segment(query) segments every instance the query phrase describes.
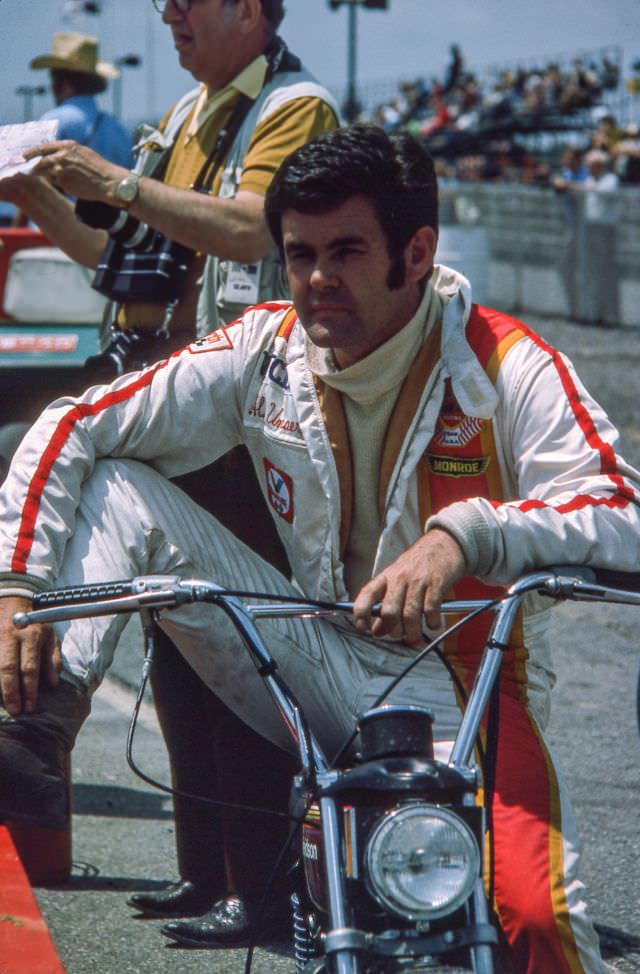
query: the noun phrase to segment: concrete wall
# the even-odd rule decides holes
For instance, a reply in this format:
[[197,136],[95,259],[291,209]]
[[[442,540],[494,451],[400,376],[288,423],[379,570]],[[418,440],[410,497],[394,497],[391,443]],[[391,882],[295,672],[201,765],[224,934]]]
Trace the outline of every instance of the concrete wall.
[[476,300],[516,314],[529,312],[566,317],[587,322],[640,327],[640,189],[627,188],[590,199],[585,192],[557,193],[552,190],[505,184],[446,183],[441,186],[441,236],[437,259],[466,271],[474,286]]

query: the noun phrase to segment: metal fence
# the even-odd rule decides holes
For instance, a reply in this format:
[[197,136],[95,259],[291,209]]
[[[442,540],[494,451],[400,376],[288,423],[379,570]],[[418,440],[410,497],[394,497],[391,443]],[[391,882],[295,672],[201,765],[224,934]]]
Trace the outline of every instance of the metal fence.
[[579,191],[561,193],[513,184],[445,183],[441,185],[441,235],[437,260],[456,266],[471,278],[477,300],[516,314],[529,312],[566,317],[585,322],[640,327],[640,188],[626,188],[614,193]]

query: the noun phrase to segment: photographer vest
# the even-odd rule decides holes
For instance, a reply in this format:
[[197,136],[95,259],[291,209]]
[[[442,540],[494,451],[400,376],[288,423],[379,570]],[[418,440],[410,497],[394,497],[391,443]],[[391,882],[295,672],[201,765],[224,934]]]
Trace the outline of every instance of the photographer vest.
[[[235,319],[248,305],[288,295],[280,256],[275,247],[260,261],[250,265],[219,259],[215,256],[201,256],[194,263],[192,284],[175,312],[172,331],[184,332],[189,329],[188,341],[195,335],[201,337]],[[257,127],[289,102],[301,99],[317,99],[326,104],[337,120],[340,112],[332,96],[303,68],[274,73],[265,83],[245,115],[222,165],[214,178],[211,193],[221,198],[233,198],[239,187],[248,150]],[[208,160],[198,138],[191,138],[186,145],[182,137],[191,121],[201,89],[199,85],[180,99],[159,130],[144,125],[138,141],[135,171],[146,176],[164,172],[163,182],[189,189]],[[122,305],[117,312],[117,328],[160,328],[165,313],[162,305]],[[105,328],[102,337],[103,348],[110,339],[109,329]]]

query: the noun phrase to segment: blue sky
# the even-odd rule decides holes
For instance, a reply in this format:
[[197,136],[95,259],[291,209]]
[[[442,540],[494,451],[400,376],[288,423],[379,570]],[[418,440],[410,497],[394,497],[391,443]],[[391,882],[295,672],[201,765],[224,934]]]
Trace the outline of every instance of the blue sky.
[[[622,46],[626,68],[640,57],[640,0],[455,0],[391,0],[388,12],[359,10],[358,76],[364,83],[419,76],[441,77],[447,62],[449,46],[455,40],[461,47],[468,67],[480,68],[496,63],[513,64],[612,45]],[[189,86],[190,79],[178,65],[169,34],[152,7],[151,0],[102,0],[102,13],[99,17],[82,15],[63,21],[63,0],[0,0],[0,124],[22,120],[26,99],[15,94],[16,86],[46,83],[47,73],[28,70],[30,58],[50,50],[51,36],[56,30],[77,30],[99,36],[102,56],[110,60],[133,52],[142,56],[143,67],[126,70],[121,81],[125,121],[154,118]],[[282,35],[321,80],[340,90],[347,80],[346,7],[330,12],[326,0],[289,0]],[[50,94],[33,97],[34,117],[52,105]],[[110,109],[112,95],[103,98],[103,106]]]

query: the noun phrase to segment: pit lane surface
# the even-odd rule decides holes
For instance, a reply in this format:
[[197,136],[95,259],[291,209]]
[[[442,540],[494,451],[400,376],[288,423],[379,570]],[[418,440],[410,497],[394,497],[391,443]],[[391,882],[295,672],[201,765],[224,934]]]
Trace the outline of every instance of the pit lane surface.
[[[134,697],[126,685],[136,682],[141,652],[136,630],[130,627],[126,642],[120,646],[113,672],[125,685],[109,680],[96,696],[93,715],[81,733],[73,758],[74,804],[74,867],[71,882],[64,887],[37,890],[38,899],[68,974],[205,974],[242,974],[245,951],[191,951],[173,947],[159,932],[161,921],[135,919],[125,900],[132,891],[159,888],[176,877],[170,799],[134,777],[124,760],[126,725]],[[553,695],[551,739],[568,779],[584,848],[582,873],[592,914],[599,927],[609,969],[624,974],[640,971],[640,913],[637,872],[640,858],[640,816],[638,812],[640,751],[635,715],[635,686],[640,660],[640,608],[564,605],[555,611],[558,642],[553,657],[559,679]],[[526,320],[551,343],[571,355],[583,380],[621,429],[625,452],[635,465],[640,467],[640,427],[637,400],[640,334],[637,330],[605,330],[552,320],[530,319]],[[139,765],[150,775],[169,781],[162,743],[150,706],[137,735],[136,754]],[[292,961],[281,944],[256,953],[253,969],[258,974],[292,971]]]

